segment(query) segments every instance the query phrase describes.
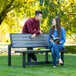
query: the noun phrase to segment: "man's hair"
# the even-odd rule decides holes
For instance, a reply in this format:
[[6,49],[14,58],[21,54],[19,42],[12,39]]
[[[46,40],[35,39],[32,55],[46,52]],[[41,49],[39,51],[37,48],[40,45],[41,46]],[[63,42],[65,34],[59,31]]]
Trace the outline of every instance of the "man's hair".
[[41,12],[43,11],[36,11],[35,14],[35,16],[43,13]]

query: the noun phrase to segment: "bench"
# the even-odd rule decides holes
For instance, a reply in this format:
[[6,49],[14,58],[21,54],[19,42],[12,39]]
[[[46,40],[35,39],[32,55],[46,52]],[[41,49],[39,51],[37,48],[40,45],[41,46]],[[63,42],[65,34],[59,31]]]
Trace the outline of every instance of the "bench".
[[[49,49],[48,48],[48,43],[49,45],[48,40],[48,34],[37,35],[35,38],[31,39],[31,34],[26,34],[16,33],[12,33],[10,34],[11,44],[8,45],[8,66],[11,66],[11,48],[28,48],[25,50],[15,50],[15,53],[22,53],[23,57],[22,56],[23,61],[22,64],[25,69],[26,65],[32,65],[45,64],[52,64],[52,61],[48,61],[48,53],[52,51]],[[28,55],[28,53],[45,53],[45,61],[37,62],[31,62],[31,59]],[[64,52],[67,52],[67,50],[63,49],[65,50],[60,50],[61,54],[61,57],[64,63]],[[47,47],[45,49],[35,50],[32,49],[37,47]],[[27,62],[26,59],[26,57],[27,58]],[[27,53],[27,57],[26,56]]]

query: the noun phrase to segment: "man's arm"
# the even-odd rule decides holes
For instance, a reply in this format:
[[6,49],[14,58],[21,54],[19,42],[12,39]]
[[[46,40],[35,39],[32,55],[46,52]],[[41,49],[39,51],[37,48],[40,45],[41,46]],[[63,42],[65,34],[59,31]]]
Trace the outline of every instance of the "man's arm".
[[26,23],[25,23],[22,30],[22,34],[25,34],[26,32]]
[[37,29],[33,29],[32,22],[30,21],[31,22],[27,22],[27,26],[28,32],[32,34],[36,34],[36,35],[40,33],[40,31],[39,33],[40,29],[39,27],[37,31]]

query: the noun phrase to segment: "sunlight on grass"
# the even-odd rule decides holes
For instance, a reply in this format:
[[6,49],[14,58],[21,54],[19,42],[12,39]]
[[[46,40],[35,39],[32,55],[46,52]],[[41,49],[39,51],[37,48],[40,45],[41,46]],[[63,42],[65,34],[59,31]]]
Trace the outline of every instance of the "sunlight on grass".
[[1,54],[0,56],[9,56],[7,55]]
[[[8,60],[8,56],[4,56],[6,55],[2,56],[4,55],[0,56],[0,76],[76,76],[76,59],[75,61],[76,57],[76,54],[65,54],[64,59],[64,66],[62,66],[58,64],[57,63],[57,68],[53,68],[52,65],[53,64],[45,65],[36,65],[28,66],[27,64],[26,68],[22,68],[22,55],[18,55],[17,57],[17,55],[13,55],[12,58],[12,65],[17,67],[8,67],[8,63],[7,65]],[[38,54],[35,56],[37,56],[39,60],[45,60],[43,59],[44,55],[45,54]],[[51,54],[49,54],[49,59],[52,59]]]

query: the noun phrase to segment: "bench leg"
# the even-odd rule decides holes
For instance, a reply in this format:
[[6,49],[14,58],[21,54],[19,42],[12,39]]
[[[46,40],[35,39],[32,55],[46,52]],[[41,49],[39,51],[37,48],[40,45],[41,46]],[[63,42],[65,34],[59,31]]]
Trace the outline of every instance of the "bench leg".
[[23,54],[23,68],[27,67],[26,66],[26,61],[25,63],[26,59],[25,61],[26,57],[24,52]]
[[27,55],[27,63],[30,63],[31,62],[31,58],[28,52]]
[[45,52],[45,62],[48,63],[48,52]]
[[61,52],[61,58],[63,62],[62,66],[63,64],[64,66],[64,52]]
[[11,45],[8,45],[8,66],[11,66]]

